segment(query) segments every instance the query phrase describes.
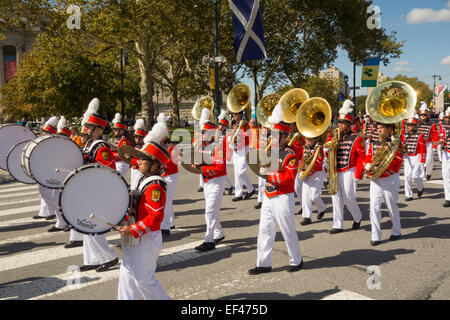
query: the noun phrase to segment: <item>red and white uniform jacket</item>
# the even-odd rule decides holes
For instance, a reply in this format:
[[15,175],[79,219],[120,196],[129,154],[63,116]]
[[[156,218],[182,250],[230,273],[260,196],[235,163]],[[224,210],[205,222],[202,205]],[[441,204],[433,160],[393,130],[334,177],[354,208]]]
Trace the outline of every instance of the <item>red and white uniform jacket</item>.
[[[383,173],[380,177],[380,178],[384,178],[399,172],[401,168],[403,160],[403,144],[400,142],[396,153],[391,163],[388,167]],[[377,142],[375,143],[371,143],[370,145],[364,161],[364,166],[372,162],[373,154],[377,152],[381,146],[381,142]]]
[[281,194],[286,194],[293,193],[295,190],[294,186],[296,177],[298,170],[298,157],[294,150],[290,147],[286,146],[279,150],[279,170],[275,171],[269,172],[267,179],[265,183],[265,193],[268,198],[274,197]]
[[167,149],[171,156],[171,158],[167,164],[165,166],[164,171],[161,177],[165,177],[174,174],[178,173],[178,164],[180,160],[178,151],[175,145],[171,143],[168,143],[163,146]]
[[201,167],[203,180],[205,183],[214,178],[223,176],[227,175],[226,160],[226,149],[225,145],[227,140],[223,139],[222,143],[214,143],[215,145],[212,157],[212,163],[209,165],[202,165]]
[[420,133],[424,135],[424,142],[427,143],[435,141],[438,139],[438,133],[436,128],[436,124],[432,121],[430,120],[426,122],[420,122],[417,131]]
[[303,158],[303,153],[305,142],[305,138],[302,136],[301,136],[294,140],[294,141],[291,147],[295,152],[297,156],[298,162]]
[[424,135],[420,133],[417,129],[414,133],[410,133],[406,132],[406,133],[401,135],[401,140],[404,145],[406,154],[410,156],[415,156],[419,154],[420,154],[420,163],[425,163],[426,159],[426,147],[425,142]]
[[[117,150],[122,146],[127,145],[131,145],[131,143],[123,136],[117,141],[116,139],[115,145],[117,148]],[[114,153],[113,151],[114,158],[115,156],[116,161],[122,161],[118,154],[118,153],[116,150]]]
[[[317,172],[321,172],[323,168],[324,156],[324,152],[322,147],[320,147],[320,150],[317,159],[312,168],[308,176],[310,176],[315,173]],[[315,146],[309,147],[306,143],[302,151],[301,160],[299,166],[303,165],[303,160],[306,155],[311,152],[315,153]],[[302,172],[306,169],[306,165],[304,165]]]
[[347,134],[341,134],[341,140],[338,145],[336,149],[336,167],[338,172],[343,172],[355,167],[356,167],[355,178],[358,179],[362,179],[364,166],[363,162],[365,157],[365,146],[364,139],[360,135],[356,133],[351,132]]
[[111,150],[110,146],[107,141],[102,140],[98,140],[94,141],[90,139],[86,144],[83,150],[84,164],[96,163],[107,166],[115,170],[116,168],[115,164],[116,160],[115,156]]
[[167,185],[161,177],[158,176],[142,177],[138,185],[137,192],[132,198],[133,208],[135,208],[132,213],[136,219],[136,223],[130,225],[130,229],[134,237],[137,238],[150,231],[156,231],[160,230],[160,226],[164,216],[164,210],[166,202],[166,191]]
[[444,142],[444,144],[442,148],[442,150],[445,150],[450,153],[450,125],[443,125],[442,128],[442,135],[440,139]]
[[[244,148],[250,144],[250,138],[249,136],[250,132],[250,128],[248,123],[245,123],[241,128],[241,129],[237,136],[236,141],[232,146],[235,151],[240,150]],[[232,127],[233,131],[239,124],[239,122]]]

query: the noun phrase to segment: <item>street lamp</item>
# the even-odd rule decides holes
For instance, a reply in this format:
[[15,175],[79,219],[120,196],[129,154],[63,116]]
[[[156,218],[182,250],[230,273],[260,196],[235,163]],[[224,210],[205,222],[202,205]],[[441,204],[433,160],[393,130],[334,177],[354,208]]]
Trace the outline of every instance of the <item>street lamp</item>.
[[441,76],[439,75],[434,75],[432,76],[434,80],[433,85],[433,98],[434,104],[433,104],[434,106],[436,104],[435,97],[436,99],[435,94],[436,94],[435,89],[435,82],[437,77],[439,81],[441,80]]
[[348,79],[349,79],[347,75],[345,75],[344,78],[344,95],[346,100],[348,95],[347,89],[348,91]]

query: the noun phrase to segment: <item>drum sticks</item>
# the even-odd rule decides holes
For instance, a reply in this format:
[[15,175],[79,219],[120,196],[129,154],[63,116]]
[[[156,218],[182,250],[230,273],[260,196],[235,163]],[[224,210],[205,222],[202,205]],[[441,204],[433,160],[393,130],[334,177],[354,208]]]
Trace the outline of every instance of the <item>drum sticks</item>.
[[97,216],[96,216],[92,213],[91,212],[90,217],[91,219],[95,219],[94,218],[102,222],[118,231],[119,231],[119,227],[116,225],[112,224]]

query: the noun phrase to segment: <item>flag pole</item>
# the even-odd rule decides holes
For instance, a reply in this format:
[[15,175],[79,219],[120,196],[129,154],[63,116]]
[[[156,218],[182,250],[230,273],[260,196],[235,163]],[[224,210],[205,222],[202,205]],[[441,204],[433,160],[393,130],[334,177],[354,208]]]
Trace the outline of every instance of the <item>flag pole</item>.
[[[259,60],[253,60],[253,72],[254,90],[254,95],[255,95],[254,99],[254,103],[255,109],[258,103],[258,99],[257,82],[257,61]],[[246,119],[249,120],[251,119]]]
[[218,123],[218,117],[220,113],[221,104],[220,97],[219,74],[219,68],[217,58],[219,56],[218,41],[218,2],[221,0],[213,0],[214,8],[214,74],[215,78],[214,105],[214,111],[213,109],[214,119],[215,123]]

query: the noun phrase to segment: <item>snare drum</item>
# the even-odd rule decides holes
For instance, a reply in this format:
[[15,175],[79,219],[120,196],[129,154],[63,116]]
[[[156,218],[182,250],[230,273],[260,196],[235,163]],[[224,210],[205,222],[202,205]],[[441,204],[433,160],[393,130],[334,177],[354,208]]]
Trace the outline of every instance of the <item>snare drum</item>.
[[32,140],[36,138],[36,136],[29,128],[14,124],[7,124],[0,127],[0,169],[8,170],[7,165],[7,156],[12,147],[19,143],[24,141],[28,141]]
[[8,154],[7,159],[7,168],[11,176],[16,180],[23,183],[28,184],[36,184],[37,182],[26,174],[23,169],[21,165],[21,157],[22,151],[27,145],[30,141],[25,141],[19,143],[12,147]]
[[78,145],[68,137],[53,135],[44,135],[30,141],[21,154],[21,165],[25,173],[31,178],[35,180],[42,186],[52,189],[57,189],[61,187],[64,180],[71,171],[83,165],[83,157],[82,152]]
[[59,200],[59,206],[64,220],[77,231],[85,234],[96,235],[103,234],[113,229],[110,226],[98,219],[92,218],[89,216],[93,214],[101,219],[114,225],[118,225],[122,223],[125,218],[128,209],[130,205],[129,186],[123,177],[116,171],[108,167],[97,164],[88,164],[77,169],[70,173],[62,184]]

